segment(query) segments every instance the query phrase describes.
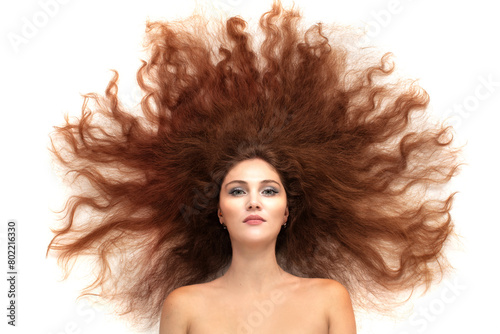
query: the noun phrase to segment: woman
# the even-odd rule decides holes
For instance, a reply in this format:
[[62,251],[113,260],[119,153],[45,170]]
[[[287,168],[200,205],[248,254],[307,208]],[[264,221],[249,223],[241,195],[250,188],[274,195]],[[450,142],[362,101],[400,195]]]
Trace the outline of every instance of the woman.
[[357,44],[351,29],[316,24],[306,29],[301,26],[299,13],[276,4],[258,22],[262,35],[246,32],[246,22],[236,16],[213,28],[208,20],[196,15],[182,22],[149,22],[147,31],[149,56],[137,73],[138,82],[144,93],[140,112],[124,110],[118,99],[117,73],[108,86],[105,96],[87,94],[80,120],[69,120],[53,134],[53,152],[65,169],[72,172],[76,193],[67,203],[65,221],[50,244],[67,270],[73,259],[84,254],[97,261],[95,281],[84,292],[112,302],[135,324],[150,328],[161,318],[161,332],[184,333],[230,332],[253,333],[283,332],[354,333],[355,329],[350,297],[355,307],[388,312],[417,288],[430,286],[448,267],[442,250],[454,230],[449,213],[453,196],[440,190],[458,171],[457,151],[452,145],[451,129],[431,122],[424,111],[429,101],[426,92],[411,80],[395,79],[389,53],[379,58]]
[[346,289],[336,281],[324,279],[306,279],[292,275],[281,269],[277,262],[275,252],[277,235],[285,228],[289,213],[285,188],[279,174],[270,164],[259,158],[254,158],[239,162],[228,172],[221,186],[218,214],[220,222],[228,230],[232,247],[232,259],[229,268],[224,275],[208,283],[185,286],[177,289],[169,295],[164,304],[159,333],[315,333],[356,333],[354,316],[349,296]]

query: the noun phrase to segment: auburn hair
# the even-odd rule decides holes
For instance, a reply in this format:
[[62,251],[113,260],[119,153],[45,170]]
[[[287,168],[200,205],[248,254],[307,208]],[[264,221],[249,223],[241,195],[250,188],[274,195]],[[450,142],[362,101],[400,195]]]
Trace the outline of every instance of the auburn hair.
[[305,28],[298,9],[285,9],[276,1],[270,11],[263,14],[255,31],[249,33],[246,20],[233,16],[212,29],[206,18],[195,15],[179,22],[148,22],[146,43],[148,58],[138,70],[137,81],[144,94],[139,108],[128,111],[118,99],[118,73],[111,79],[104,95],[94,93],[85,95],[81,116],[57,127],[51,136],[51,151],[76,190],[66,203],[63,221],[54,231],[55,235],[47,249],[56,253],[67,274],[73,260],[85,254],[95,260],[96,279],[82,294],[94,294],[116,304],[122,314],[132,316],[135,323],[152,326],[157,322],[163,301],[172,290],[181,286],[210,281],[223,273],[231,261],[231,240],[216,218],[219,192],[223,178],[232,166],[245,159],[260,158],[271,164],[279,173],[285,188],[290,212],[287,227],[277,236],[276,253],[280,266],[291,273],[303,277],[331,278],[342,282],[359,306],[376,307],[396,299],[399,293],[430,285],[449,267],[442,249],[454,232],[450,212],[453,195],[444,187],[457,172],[459,151],[453,144],[452,129],[432,120],[426,111],[429,95],[413,80],[396,75],[391,53],[379,54],[358,44],[352,29],[318,23]]

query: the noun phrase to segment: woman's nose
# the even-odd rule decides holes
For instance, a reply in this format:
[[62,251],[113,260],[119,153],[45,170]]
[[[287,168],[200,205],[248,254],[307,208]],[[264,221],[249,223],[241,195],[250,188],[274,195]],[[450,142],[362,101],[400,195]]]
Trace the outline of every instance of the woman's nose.
[[261,207],[260,203],[255,199],[253,198],[251,198],[247,204],[247,208],[248,210],[253,209],[260,209]]

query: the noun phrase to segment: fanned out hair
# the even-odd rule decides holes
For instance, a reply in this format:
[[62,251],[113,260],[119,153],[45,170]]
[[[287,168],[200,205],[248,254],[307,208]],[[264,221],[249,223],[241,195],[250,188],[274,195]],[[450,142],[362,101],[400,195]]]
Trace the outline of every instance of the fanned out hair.
[[274,166],[281,178],[287,194],[290,213],[287,228],[280,232],[276,246],[277,262],[288,272],[303,277],[333,278],[345,285],[358,307],[389,306],[399,293],[431,285],[448,267],[442,248],[454,233],[450,212],[453,196],[443,188],[458,170],[458,150],[453,145],[451,128],[431,121],[425,111],[429,100],[427,93],[413,81],[395,77],[391,53],[375,57],[369,49],[358,47],[351,29],[320,24],[304,27],[298,10],[284,9],[278,1],[259,21],[260,30],[248,33],[246,21],[232,16],[214,32],[203,17],[195,16],[176,22],[150,22],[147,26],[147,49],[150,55],[137,72],[138,83],[144,94],[139,111],[126,110],[118,99],[117,72],[109,83],[105,95],[86,94],[81,116],[56,129],[52,135],[52,152],[76,188],[76,193],[67,202],[62,225],[56,229],[47,251],[55,251],[67,273],[76,257],[84,255],[95,259],[95,281],[82,293],[94,294],[114,303],[136,323],[152,326],[157,322],[163,299],[174,289],[180,286],[209,281],[221,275],[231,262],[231,245],[227,230],[222,229],[216,214],[221,182],[230,168],[244,159],[261,158]]

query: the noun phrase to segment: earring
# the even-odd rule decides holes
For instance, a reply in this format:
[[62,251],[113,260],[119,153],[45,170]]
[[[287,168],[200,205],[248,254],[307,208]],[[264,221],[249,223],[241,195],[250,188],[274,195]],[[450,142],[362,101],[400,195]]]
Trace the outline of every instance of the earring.
[[282,225],[284,229],[285,227],[286,229],[286,222]]
[[[223,228],[223,229],[227,229],[226,225],[225,224],[221,222],[221,224]],[[223,217],[222,212],[220,212],[218,213],[219,217],[222,217],[222,215]]]

